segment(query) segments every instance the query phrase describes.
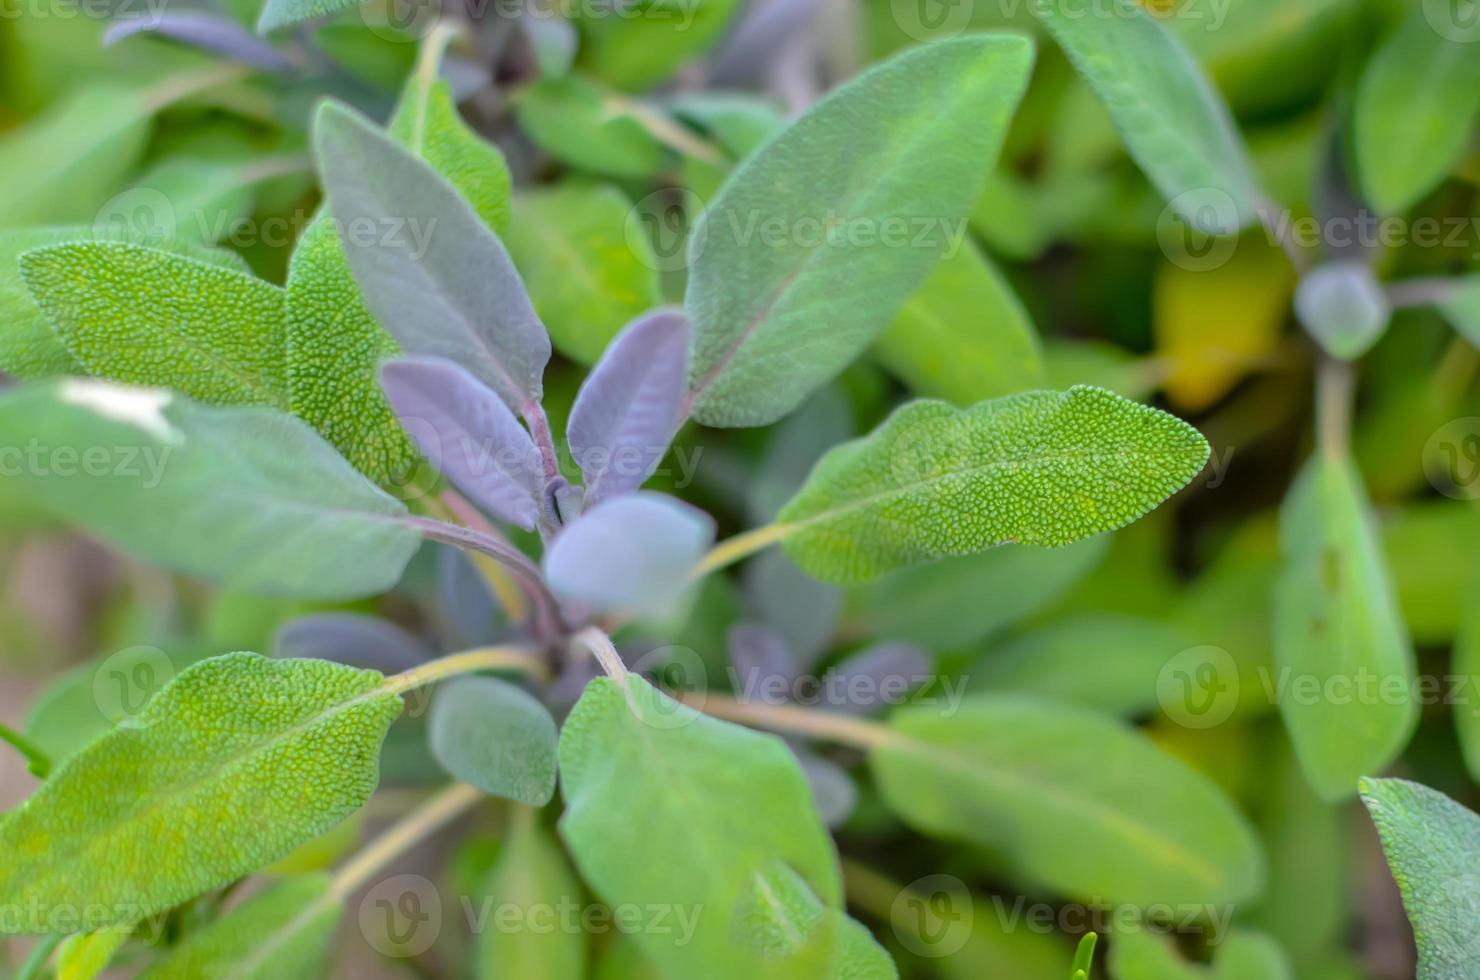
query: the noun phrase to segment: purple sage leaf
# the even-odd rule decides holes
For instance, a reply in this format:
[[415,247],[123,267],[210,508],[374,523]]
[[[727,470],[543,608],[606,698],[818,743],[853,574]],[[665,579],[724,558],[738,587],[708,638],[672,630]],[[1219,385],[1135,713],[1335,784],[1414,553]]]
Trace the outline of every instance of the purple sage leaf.
[[305,658],[329,660],[357,667],[388,672],[399,672],[415,666],[430,658],[434,652],[422,640],[397,625],[375,616],[349,613],[322,613],[298,618],[283,625],[274,638],[274,656],[278,658]]
[[271,72],[285,72],[292,68],[292,63],[270,44],[251,33],[229,17],[204,11],[180,10],[120,19],[111,24],[103,36],[103,45],[111,46],[128,37],[147,33],[161,36]]
[[891,642],[870,647],[848,657],[829,670],[822,679],[820,693],[823,706],[832,710],[853,714],[872,714],[885,707],[900,704],[909,691],[922,685],[933,677],[931,660],[921,649],[911,644]]
[[387,361],[381,368],[381,385],[402,423],[427,459],[466,495],[501,520],[532,530],[538,518],[543,479],[539,453],[527,431],[498,395],[458,365],[441,357],[410,357]]
[[563,599],[589,604],[597,612],[661,617],[675,608],[689,584],[692,570],[714,539],[715,527],[711,518],[699,510],[665,495],[643,491],[605,501],[562,530],[544,556],[544,571],[552,591]]
[[732,682],[737,695],[747,701],[757,701],[768,704],[783,704],[788,702],[792,681],[796,674],[798,665],[782,636],[769,627],[741,622],[731,627],[726,638],[733,673]]
[[852,815],[858,800],[857,786],[846,770],[830,760],[794,742],[788,742],[788,746],[795,756],[806,779],[819,815],[828,827],[838,827]]
[[437,604],[449,647],[458,649],[490,644],[498,634],[500,607],[486,580],[481,576],[468,555],[454,547],[439,547],[438,552],[437,583]]
[[401,147],[357,113],[331,101],[317,111],[313,139],[323,181],[352,272],[371,312],[408,353],[446,357],[461,364],[494,389],[516,413],[542,396],[542,375],[551,353],[550,340],[503,245],[453,187],[424,162]]
[[681,420],[681,406],[686,390],[690,329],[687,318],[678,310],[656,310],[630,323],[612,342],[579,391],[566,429],[570,448],[586,479],[588,508],[611,496],[634,491],[651,475],[667,451]]

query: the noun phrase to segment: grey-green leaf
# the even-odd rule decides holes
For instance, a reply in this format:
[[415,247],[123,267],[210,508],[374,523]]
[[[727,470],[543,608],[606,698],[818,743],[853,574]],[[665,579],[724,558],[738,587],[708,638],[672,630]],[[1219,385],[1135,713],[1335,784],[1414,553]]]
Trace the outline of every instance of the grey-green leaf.
[[420,543],[420,534],[406,523],[406,507],[371,484],[300,420],[271,409],[203,406],[161,389],[128,388],[91,379],[69,379],[7,390],[0,398],[0,444],[25,454],[28,441],[41,449],[11,482],[54,516],[73,522],[129,552],[181,572],[212,578],[236,587],[313,598],[342,599],[379,593],[393,585]]
[[886,803],[909,823],[927,833],[1011,849],[1015,863],[1033,879],[1065,895],[1134,904],[1225,903],[1254,897],[1263,886],[1264,860],[1257,837],[1237,809],[1213,783],[1121,723],[1089,711],[1013,695],[975,696],[952,713],[935,706],[901,709],[889,719],[889,734],[869,757]]
[[351,110],[326,102],[315,119],[315,147],[345,253],[370,310],[406,351],[449,358],[467,368],[501,395],[513,410],[541,397],[543,370],[550,357],[550,343],[503,245],[450,183]]
[[1189,52],[1135,0],[1033,0],[1031,7],[1103,103],[1133,157],[1159,191],[1193,227],[1210,234],[1226,234],[1244,227],[1256,219],[1259,195],[1245,148],[1222,98]]
[[690,378],[695,418],[704,424],[726,426],[765,425],[783,416],[871,344],[944,254],[965,235],[967,215],[999,151],[1009,121],[1026,84],[1033,57],[1032,43],[1021,36],[970,35],[913,49],[871,69],[832,93],[738,168],[705,213],[690,240],[691,275],[685,302],[697,334]]
[[1360,776],[1384,769],[1404,747],[1417,721],[1418,707],[1413,698],[1415,667],[1411,642],[1400,615],[1370,506],[1353,463],[1321,454],[1311,460],[1292,487],[1281,511],[1280,528],[1283,569],[1274,587],[1275,697],[1307,778],[1322,796],[1333,801],[1354,795]]
[[1476,910],[1480,905],[1480,817],[1434,789],[1404,780],[1363,778],[1360,785],[1361,798],[1378,829],[1391,871],[1401,890],[1405,910],[1412,925],[1419,955],[1418,980],[1446,980],[1475,976],[1480,969],[1480,934],[1476,928]]
[[206,976],[218,980],[276,980],[325,976],[331,936],[342,917],[342,903],[330,890],[331,880],[327,874],[309,874],[287,878],[257,894],[214,921],[189,933],[168,953],[140,975],[139,980],[192,980]]
[[246,273],[158,249],[120,242],[69,242],[26,252],[20,259],[22,278],[68,352],[93,375],[131,384],[172,388],[206,403],[287,407],[284,290]]
[[428,733],[432,754],[450,775],[491,795],[514,800],[533,806],[543,806],[554,794],[556,782],[556,726],[549,713],[538,700],[512,683],[489,677],[458,678],[438,688],[432,707]]
[[813,807],[804,777],[783,741],[710,718],[670,699],[634,675],[619,680],[594,679],[565,723],[559,746],[562,792],[567,806],[559,827],[585,880],[608,905],[659,903],[675,911],[675,929],[638,931],[634,938],[666,974],[727,980],[765,976],[774,978],[815,977],[834,953],[836,924],[815,911],[839,908],[841,897],[837,860],[829,837]]
[[1370,59],[1358,84],[1353,112],[1355,155],[1362,192],[1371,205],[1385,215],[1405,211],[1441,182],[1467,151],[1480,101],[1480,59],[1475,58],[1474,38],[1457,39],[1445,36],[1431,21],[1430,4],[1410,4],[1406,17]]
[[[157,913],[258,869],[339,822],[363,804],[377,786],[380,743],[402,704],[378,674],[321,661],[276,660],[242,652],[206,660],[185,671],[149,702],[142,712],[72,757],[22,806],[0,818],[0,846],[8,856],[0,872],[0,897],[28,914],[2,924],[5,932],[34,933],[102,928]],[[76,918],[82,908],[96,913],[84,926]]]
[[805,486],[778,515],[788,553],[807,572],[831,581],[859,583],[891,570],[952,555],[973,554],[1001,544],[1063,545],[1131,523],[1188,483],[1205,465],[1210,447],[1195,429],[1174,417],[1097,388],[1077,386],[1066,392],[1027,392],[958,410],[942,402],[918,401],[899,408],[871,435],[833,449],[818,463]]
[[1331,261],[1318,266],[1301,277],[1293,302],[1300,322],[1331,356],[1344,360],[1354,360],[1367,352],[1386,330],[1391,314],[1391,305],[1372,268],[1364,258]]

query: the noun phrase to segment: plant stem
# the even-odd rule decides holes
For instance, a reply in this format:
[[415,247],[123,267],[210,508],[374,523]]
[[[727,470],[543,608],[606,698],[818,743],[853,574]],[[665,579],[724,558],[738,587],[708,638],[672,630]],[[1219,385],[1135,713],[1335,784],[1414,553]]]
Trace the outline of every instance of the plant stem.
[[329,890],[320,902],[324,903],[342,901],[391,861],[456,818],[485,796],[480,790],[462,783],[456,783],[440,791],[390,827],[337,870]]
[[680,153],[716,166],[724,166],[725,156],[717,147],[699,138],[664,114],[643,103],[611,91],[604,91],[603,101],[608,111],[614,113],[626,113],[635,119],[647,133],[659,142]]
[[32,980],[41,976],[44,968],[52,953],[62,941],[66,938],[66,934],[57,933],[40,936],[37,940],[26,960],[15,975],[15,980]]
[[805,708],[793,705],[773,705],[742,701],[726,696],[705,692],[675,695],[689,705],[713,717],[772,730],[817,737],[866,750],[876,748],[892,741],[894,734],[884,725],[836,713]]
[[481,670],[509,670],[520,671],[538,679],[546,679],[549,670],[536,652],[531,649],[513,646],[495,646],[470,650],[442,657],[395,675],[386,681],[386,690],[398,694],[449,677]]
[[[530,611],[523,592],[504,568],[492,558],[480,552],[472,552],[471,557],[475,566],[512,620],[522,623],[528,619]],[[511,544],[464,498],[449,486],[437,499],[427,501],[428,509],[437,516],[451,523],[459,523],[512,548]]]
[[695,567],[693,578],[697,580],[726,567],[783,540],[795,530],[795,525],[775,523],[733,536],[717,544]]
[[1439,277],[1411,279],[1387,284],[1386,291],[1389,302],[1395,310],[1418,306],[1437,305],[1447,301],[1457,290],[1458,284],[1455,280]]
[[191,96],[214,87],[246,79],[253,71],[246,65],[228,63],[195,71],[187,72],[166,79],[144,92],[145,103],[153,110],[157,111]]
[[1318,444],[1323,453],[1333,459],[1345,458],[1348,454],[1355,380],[1353,365],[1322,353],[1317,366],[1316,387]]
[[584,646],[596,659],[607,676],[625,686],[629,673],[608,635],[597,627],[589,627],[572,636],[572,642]]
[[543,463],[544,475],[547,481],[552,480],[560,474],[558,456],[555,449],[548,419],[540,403],[532,399],[525,402],[521,409],[521,413],[529,427],[531,434],[539,449]]
[[52,766],[49,756],[33,742],[21,734],[0,722],[0,739],[14,747],[27,761],[28,770],[39,779],[45,779],[50,773]]

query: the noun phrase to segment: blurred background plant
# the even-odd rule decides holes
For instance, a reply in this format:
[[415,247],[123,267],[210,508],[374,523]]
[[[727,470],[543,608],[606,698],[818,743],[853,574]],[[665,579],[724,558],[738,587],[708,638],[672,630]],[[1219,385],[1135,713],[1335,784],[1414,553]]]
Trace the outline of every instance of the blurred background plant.
[[[546,405],[559,432],[583,372],[634,315],[683,294],[687,228],[733,167],[833,85],[902,47],[971,30],[1007,28],[1041,35],[1031,86],[964,237],[864,358],[785,421],[763,429],[686,429],[653,484],[704,506],[730,531],[770,520],[825,448],[874,427],[907,392],[965,405],[1017,391],[1090,382],[1179,413],[1209,437],[1213,462],[1186,492],[1136,525],[1059,551],[1006,547],[841,590],[809,580],[772,552],[709,584],[661,642],[693,653],[690,673],[723,678],[743,619],[798,664],[836,663],[878,643],[908,644],[970,690],[1019,690],[1136,721],[1162,750],[1210,776],[1256,825],[1269,860],[1263,900],[1236,908],[1233,936],[1202,973],[1144,935],[1108,936],[1113,977],[1268,976],[1268,962],[1303,980],[1412,977],[1413,941],[1376,836],[1341,765],[1398,772],[1476,808],[1480,775],[1480,514],[1480,359],[1480,160],[1474,126],[1480,95],[1480,17],[1466,0],[1187,0],[1146,4],[1215,82],[1247,147],[1262,214],[1240,234],[1208,236],[1145,177],[1175,145],[1132,159],[1110,113],[1020,0],[650,0],[564,4],[274,1],[0,0],[0,367],[18,379],[69,372],[16,271],[19,253],[90,229],[95,235],[223,246],[275,284],[320,201],[306,130],[315,100],[332,94],[383,122],[414,72],[441,73],[466,123],[502,149],[515,184],[505,240],[559,354],[546,376]],[[304,615],[358,615],[369,660],[393,665],[496,636],[500,609],[461,556],[426,548],[394,593],[346,606],[222,591],[138,564],[50,523],[0,481],[0,718],[58,756],[119,719],[191,661],[228,650],[315,652]],[[901,827],[866,781],[831,772],[851,900],[911,976],[1063,977],[1081,923],[1005,854],[933,841]],[[1401,678],[1399,699],[1358,693],[1354,729],[1386,711],[1389,731],[1374,757],[1332,761],[1330,747],[1291,747],[1314,722],[1285,683],[1323,639],[1307,626],[1327,589],[1342,650],[1375,651],[1374,675]],[[970,936],[946,956],[909,935],[896,908],[908,884],[931,898],[946,874],[976,911]],[[438,776],[414,716],[392,729],[371,821],[396,812]],[[458,937],[400,959],[362,932],[343,941],[347,974],[372,969],[458,975]],[[478,891],[500,836],[481,827],[444,863],[423,854],[419,867]],[[0,754],[0,805],[16,805],[36,785],[20,755]],[[1056,912],[1043,931],[1007,925],[1000,911],[1023,899]],[[336,861],[361,829],[353,822],[304,866]],[[600,976],[639,976],[622,952],[604,948]],[[1296,483],[1310,455],[1341,461]],[[1192,929],[1179,955],[1209,960]]]

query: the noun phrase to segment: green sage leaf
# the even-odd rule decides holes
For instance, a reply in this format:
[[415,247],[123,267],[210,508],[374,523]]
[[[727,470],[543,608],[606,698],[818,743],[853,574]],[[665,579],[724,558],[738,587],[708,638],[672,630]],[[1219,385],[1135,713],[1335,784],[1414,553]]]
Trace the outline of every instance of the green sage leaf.
[[284,336],[285,296],[283,290],[249,274],[153,248],[118,242],[74,242],[33,250],[21,256],[21,276],[67,351],[91,374],[126,383],[172,388],[205,403],[287,407]]
[[236,587],[313,598],[342,599],[381,593],[393,585],[421,542],[419,533],[404,522],[406,507],[369,483],[298,419],[269,409],[205,407],[160,389],[128,388],[88,379],[68,379],[6,390],[0,400],[0,450],[27,461],[9,482],[53,516],[73,522],[124,550],[178,571],[215,579]]
[[1078,386],[1066,392],[1028,392],[958,410],[942,402],[918,401],[898,409],[871,435],[833,449],[818,463],[805,486],[777,516],[788,554],[806,571],[828,581],[863,582],[891,570],[952,555],[972,554],[1002,544],[1064,545],[1135,521],[1191,480],[1208,460],[1209,446],[1194,428],[1171,416],[1097,388]]
[[691,274],[685,304],[697,331],[690,377],[695,418],[710,426],[766,425],[785,415],[868,346],[964,233],[967,216],[1000,148],[1007,126],[1026,84],[1033,57],[1032,43],[1019,35],[973,35],[921,46],[870,69],[833,92],[739,167],[704,214],[690,239]]
[[716,978],[814,977],[834,952],[836,926],[822,911],[840,907],[838,862],[797,763],[780,739],[712,719],[666,697],[640,678],[628,675],[619,682],[601,677],[591,682],[564,725],[559,746],[562,791],[567,806],[559,828],[584,879],[608,905],[660,903],[675,910],[676,927],[665,933],[645,929],[634,936],[643,949],[667,974]]
[[439,688],[433,702],[429,732],[431,752],[451,775],[489,794],[541,807],[554,796],[556,780],[556,726],[548,711],[537,699],[513,684],[491,677],[458,678]]
[[662,167],[667,153],[634,113],[631,104],[607,92],[585,78],[574,75],[539,80],[519,92],[514,103],[521,130],[544,151],[579,170],[610,177],[639,178],[655,175]]
[[[522,980],[581,980],[586,975],[587,939],[579,919],[573,921],[564,917],[579,913],[585,906],[585,896],[558,843],[536,821],[534,814],[525,812],[507,838],[482,890],[494,917],[504,908],[520,909],[528,916],[515,928],[490,925],[481,929],[477,955],[477,976],[482,980],[516,977]],[[555,918],[553,928],[533,918],[536,910],[551,909]]]
[[1237,931],[1225,937],[1217,947],[1211,965],[1206,967],[1189,963],[1176,951],[1174,943],[1166,936],[1143,929],[1132,929],[1113,934],[1108,964],[1113,980],[1294,980],[1295,975],[1287,957],[1278,944],[1268,937],[1255,932]]
[[1187,50],[1135,0],[1112,0],[1108,7],[1093,0],[1034,0],[1031,7],[1105,106],[1133,157],[1159,191],[1192,226],[1207,234],[1228,234],[1256,220],[1259,197],[1247,153],[1222,98]]
[[1473,976],[1480,967],[1480,935],[1476,932],[1475,911],[1480,900],[1480,817],[1436,790],[1405,780],[1362,778],[1360,796],[1380,834],[1390,868],[1402,894],[1403,904],[1414,932],[1419,957],[1418,980],[1444,980]]
[[1253,897],[1262,887],[1264,861],[1259,842],[1240,813],[1215,785],[1126,726],[1093,712],[1011,695],[974,696],[951,714],[934,707],[906,708],[890,716],[889,734],[869,755],[885,802],[909,823],[926,833],[1010,848],[1014,861],[1030,877],[1063,894],[1139,905],[1225,903]]
[[1274,587],[1275,697],[1307,778],[1324,798],[1335,800],[1352,797],[1361,775],[1386,768],[1407,743],[1417,721],[1418,707],[1414,699],[1415,656],[1399,611],[1371,510],[1352,462],[1322,454],[1310,460],[1291,489],[1279,516],[1284,567]]
[[0,872],[0,897],[28,914],[2,924],[6,932],[37,933],[103,928],[155,914],[261,867],[338,823],[364,803],[376,787],[381,740],[401,709],[399,697],[384,686],[382,675],[321,661],[277,660],[240,652],[203,661],[184,672],[147,704],[140,714],[72,757],[22,806],[0,818],[0,843],[8,857]]

